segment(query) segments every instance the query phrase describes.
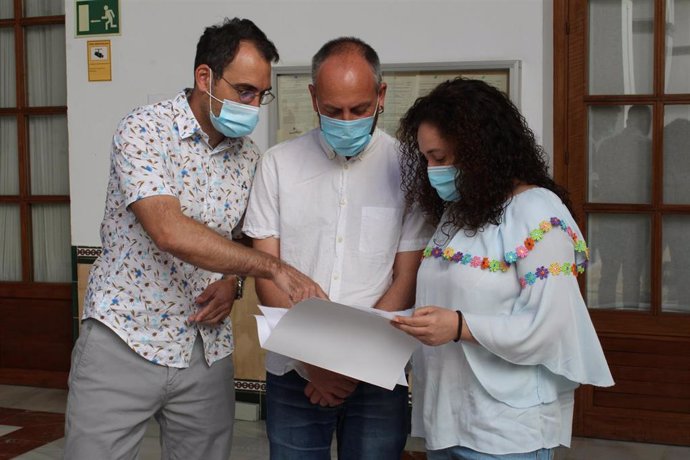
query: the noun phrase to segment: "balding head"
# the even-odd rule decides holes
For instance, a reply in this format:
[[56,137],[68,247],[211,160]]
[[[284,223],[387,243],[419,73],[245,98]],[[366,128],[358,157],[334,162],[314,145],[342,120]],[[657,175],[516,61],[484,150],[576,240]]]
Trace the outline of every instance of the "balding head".
[[377,86],[381,84],[382,80],[381,69],[379,58],[375,50],[369,45],[360,39],[353,37],[341,37],[325,43],[314,56],[312,60],[312,82],[316,84],[319,72],[325,61],[331,57],[347,55],[357,55],[364,59],[368,65]]

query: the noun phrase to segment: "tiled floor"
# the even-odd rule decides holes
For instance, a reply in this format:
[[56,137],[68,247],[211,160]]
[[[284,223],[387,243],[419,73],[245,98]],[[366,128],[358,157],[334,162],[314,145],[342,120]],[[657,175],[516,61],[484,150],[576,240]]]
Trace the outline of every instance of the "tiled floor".
[[[27,387],[0,385],[0,460],[15,458],[25,460],[62,459],[64,441],[62,437],[63,416],[66,403],[66,391]],[[558,449],[556,460],[690,460],[690,447],[685,447],[619,442],[580,438],[574,438],[571,449]],[[261,460],[268,459],[268,446],[263,422],[236,421],[232,456],[232,460]],[[158,442],[158,426],[154,422],[150,423],[141,448],[140,460],[156,460],[160,458],[160,450]],[[407,446],[411,450],[423,450],[422,439],[410,439]],[[18,451],[25,452],[17,456]]]

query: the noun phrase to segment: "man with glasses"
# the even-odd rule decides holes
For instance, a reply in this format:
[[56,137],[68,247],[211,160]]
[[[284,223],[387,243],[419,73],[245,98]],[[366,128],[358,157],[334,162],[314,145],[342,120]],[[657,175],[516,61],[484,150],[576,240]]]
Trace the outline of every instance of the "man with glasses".
[[259,153],[249,136],[258,121],[258,105],[270,102],[270,67],[279,58],[275,46],[250,20],[236,18],[206,29],[198,43],[194,69],[194,87],[178,94],[174,99],[136,109],[122,120],[113,138],[107,202],[101,230],[103,253],[93,265],[86,294],[83,325],[72,356],[66,424],[65,459],[136,458],[149,419],[154,416],[160,424],[163,458],[204,459],[227,459],[230,452],[234,414],[233,343],[229,316],[234,300],[240,296],[242,277],[248,275],[272,280],[291,302],[325,294],[312,280],[279,259],[232,241],[232,233],[245,211]]
[[[251,196],[243,231],[254,239],[255,248],[282,259],[311,276],[334,302],[393,311],[411,307],[414,301],[416,274],[422,251],[432,233],[420,214],[405,208],[402,190],[398,149],[393,138],[376,128],[377,119],[384,109],[386,86],[382,81],[378,56],[371,47],[359,39],[348,37],[327,42],[312,59],[312,83],[309,87],[314,111],[319,115],[320,128],[269,149],[261,159]],[[267,375],[267,426],[271,459],[330,460],[331,440],[336,432],[339,460],[399,460],[405,444],[407,431],[407,387],[399,386],[390,391],[269,352],[266,359]],[[263,305],[288,306],[290,301],[272,280],[257,280],[257,292]]]

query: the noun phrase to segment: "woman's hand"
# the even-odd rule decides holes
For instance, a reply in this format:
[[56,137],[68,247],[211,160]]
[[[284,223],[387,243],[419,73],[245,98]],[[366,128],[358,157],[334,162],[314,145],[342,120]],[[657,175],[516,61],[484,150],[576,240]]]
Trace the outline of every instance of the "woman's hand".
[[459,316],[456,311],[434,306],[429,306],[416,309],[411,317],[396,316],[391,322],[393,326],[416,338],[423,343],[427,345],[436,346],[458,339],[459,323]]

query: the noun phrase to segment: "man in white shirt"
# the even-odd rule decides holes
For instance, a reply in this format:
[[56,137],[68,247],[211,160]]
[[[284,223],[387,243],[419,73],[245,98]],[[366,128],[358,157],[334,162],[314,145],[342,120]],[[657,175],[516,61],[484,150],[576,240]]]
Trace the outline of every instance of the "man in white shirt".
[[[332,301],[393,311],[411,307],[414,301],[415,283],[421,252],[431,233],[420,214],[405,208],[404,197],[400,187],[400,169],[397,144],[393,138],[376,128],[377,117],[384,109],[386,84],[382,82],[378,56],[370,46],[358,39],[349,37],[332,40],[324,45],[313,58],[311,94],[314,109],[319,115],[321,128],[269,149],[260,162],[252,191],[243,231],[254,239],[254,247],[283,260],[309,276],[320,285]],[[407,388],[400,386],[390,391],[269,352],[267,359],[267,427],[272,459],[329,459],[331,440],[336,430],[339,459],[399,459],[405,443],[407,430]],[[257,280],[257,292],[262,303],[271,306],[289,306],[289,300],[271,281]]]

